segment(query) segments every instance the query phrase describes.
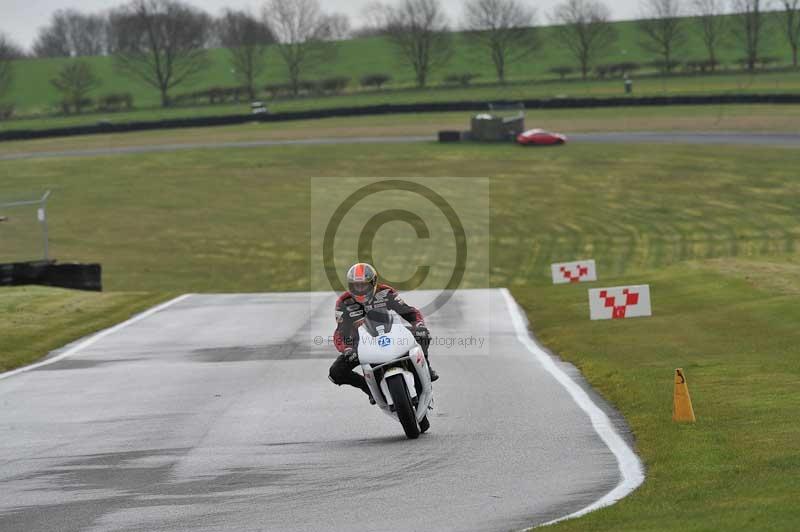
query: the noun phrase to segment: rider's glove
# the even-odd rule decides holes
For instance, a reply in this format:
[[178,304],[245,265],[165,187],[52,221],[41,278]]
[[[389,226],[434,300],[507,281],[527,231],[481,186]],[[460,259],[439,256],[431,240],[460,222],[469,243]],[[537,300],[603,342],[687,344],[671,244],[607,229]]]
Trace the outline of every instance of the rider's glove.
[[345,360],[349,363],[353,363],[357,364],[358,362],[358,356],[357,352],[353,349],[352,348],[348,348],[343,352],[343,356]]
[[416,324],[414,328],[414,333],[417,338],[421,338],[428,339],[430,338],[430,333],[424,323],[420,322],[421,323]]

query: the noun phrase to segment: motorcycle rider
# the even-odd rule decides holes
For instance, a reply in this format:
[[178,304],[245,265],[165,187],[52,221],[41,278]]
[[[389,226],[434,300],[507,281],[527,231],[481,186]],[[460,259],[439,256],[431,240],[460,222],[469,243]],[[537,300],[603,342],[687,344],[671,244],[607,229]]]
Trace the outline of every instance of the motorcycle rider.
[[[362,324],[367,312],[376,309],[394,310],[413,326],[412,332],[423,350],[427,361],[431,337],[420,311],[402,300],[396,290],[389,285],[378,283],[378,276],[374,267],[366,263],[357,263],[350,268],[347,274],[348,290],[338,298],[335,307],[337,326],[334,336],[334,344],[340,354],[330,367],[329,378],[336,385],[346,384],[361,389],[370,397],[370,401],[374,402],[364,377],[353,370],[359,365],[357,352],[358,346],[358,327]],[[431,381],[438,380],[438,375],[429,365]]]

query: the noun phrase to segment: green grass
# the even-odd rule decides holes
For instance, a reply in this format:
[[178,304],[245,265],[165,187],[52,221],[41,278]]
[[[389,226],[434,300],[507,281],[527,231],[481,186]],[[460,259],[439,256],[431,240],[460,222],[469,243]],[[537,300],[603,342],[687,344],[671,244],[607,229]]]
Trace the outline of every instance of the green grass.
[[0,338],[0,372],[8,370],[34,362],[44,354],[98,330],[109,327],[128,318],[134,314],[165,299],[168,294],[138,293],[92,293],[40,287],[29,287],[9,288],[0,288]]
[[660,267],[690,259],[794,253],[800,234],[800,185],[793,177],[800,158],[797,150],[731,147],[570,145],[564,149],[527,150],[511,145],[440,145],[432,143],[391,146],[366,151],[360,145],[209,150],[127,156],[4,162],[0,169],[0,196],[18,196],[24,191],[55,190],[50,206],[51,252],[61,260],[102,261],[108,290],[220,290],[303,289],[308,283],[300,273],[308,269],[308,181],[303,177],[368,175],[397,176],[493,176],[493,257],[506,259],[493,265],[492,282],[498,285],[524,285],[545,271],[549,261],[591,252],[610,274]]
[[[113,292],[260,291],[309,289],[310,176],[490,177],[490,226],[475,237],[489,239],[490,286],[508,286],[527,310],[537,334],[549,347],[579,366],[590,383],[621,410],[633,429],[649,475],[643,487],[618,505],[556,527],[565,530],[794,530],[800,515],[795,499],[800,487],[800,464],[797,453],[800,364],[797,357],[800,286],[800,185],[796,178],[800,152],[791,149],[689,146],[607,146],[573,145],[560,149],[527,150],[505,145],[439,145],[431,143],[366,149],[356,145],[214,150],[101,158],[12,161],[0,165],[0,197],[52,187],[51,219],[54,255],[63,260],[100,261],[104,266],[106,287]],[[619,322],[589,322],[585,286],[550,286],[548,263],[588,256],[597,259],[603,284],[648,282],[653,288],[654,318]],[[673,368],[685,369],[699,422],[693,425],[674,425],[670,420]],[[398,246],[394,253],[413,253],[417,249]],[[47,324],[28,335],[46,336]]]
[[[645,484],[621,503],[581,519],[552,527],[560,531],[606,531],[795,530],[800,514],[795,495],[800,487],[800,462],[795,443],[800,436],[796,413],[800,403],[796,388],[800,373],[797,351],[800,334],[796,324],[800,317],[800,265],[796,257],[777,256],[762,260],[734,259],[689,262],[661,269],[602,279],[607,284],[650,282],[654,303],[654,318],[616,322],[589,322],[585,287],[528,286],[515,289],[513,294],[526,309],[540,340],[563,357],[576,363],[595,388],[622,411],[636,435],[637,449],[648,469]],[[698,423],[686,425],[671,422],[673,370],[684,368]]]
[[[385,38],[377,37],[338,42],[337,60],[313,67],[304,77],[310,79],[338,76],[351,77],[353,90],[363,75],[378,72],[390,73],[394,78],[387,91],[358,92],[339,96],[274,101],[272,108],[276,111],[384,103],[413,103],[426,101],[483,100],[552,97],[561,95],[580,96],[622,95],[621,80],[581,82],[576,79],[563,84],[547,71],[554,66],[575,64],[565,49],[554,40],[552,27],[540,31],[545,44],[538,52],[525,60],[511,65],[508,72],[509,86],[479,86],[467,89],[438,87],[419,91],[413,89],[413,72],[399,62],[390,43]],[[689,93],[795,92],[800,88],[800,74],[793,72],[753,76],[740,73],[712,76],[660,78],[645,77],[636,80],[636,95]],[[22,116],[51,115],[61,98],[49,82],[68,59],[28,59],[16,62],[16,82],[5,101],[14,103]],[[135,79],[128,79],[115,71],[112,58],[107,57],[86,58],[103,82],[92,96],[116,92],[132,92],[140,112],[111,115],[115,120],[150,120],[165,116],[164,112],[155,108],[160,104],[158,91]],[[493,84],[496,76],[486,52],[457,35],[455,54],[447,67],[433,73],[430,84],[439,86],[448,74],[471,72],[479,75],[480,84]],[[658,58],[642,49],[635,22],[615,22],[620,38],[602,62],[607,63],[630,61],[645,63]],[[226,50],[211,50],[212,66],[193,82],[173,90],[175,94],[216,86],[231,86],[237,83],[231,72]],[[790,62],[790,48],[784,43],[781,31],[773,30],[766,33],[762,55],[778,57],[784,65]],[[247,106],[224,105],[170,110],[166,115],[171,117],[246,112]],[[268,54],[268,68],[259,85],[282,83],[287,79],[285,69],[274,50]],[[685,48],[677,56],[681,59],[702,59],[706,56],[698,31],[693,31]],[[720,60],[731,68],[743,54],[734,42],[727,42],[720,52]],[[101,113],[84,117],[53,120],[53,126],[92,122],[110,115]],[[38,127],[35,123],[13,121],[0,127]]]

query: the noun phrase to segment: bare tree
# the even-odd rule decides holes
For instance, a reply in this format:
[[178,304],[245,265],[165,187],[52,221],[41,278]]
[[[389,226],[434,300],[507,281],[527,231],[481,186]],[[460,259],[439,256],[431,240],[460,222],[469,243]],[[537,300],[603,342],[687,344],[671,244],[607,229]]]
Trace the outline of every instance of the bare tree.
[[617,32],[610,23],[610,11],[608,7],[598,0],[566,0],[556,7],[553,14],[553,21],[560,25],[555,28],[556,36],[573,55],[579,63],[583,79],[587,78],[590,69],[596,58],[607,52],[617,39]]
[[800,0],[782,0],[782,4],[784,9],[784,20],[786,36],[792,50],[792,61],[795,68],[798,66],[798,48],[800,45]]
[[66,28],[64,25],[52,23],[51,25],[40,29],[33,46],[33,52],[38,57],[69,57],[71,54],[68,37],[66,33]]
[[370,37],[381,36],[386,35],[385,6],[376,0],[366,5],[360,12],[360,17],[363,22],[361,26],[350,33],[357,37]]
[[104,54],[108,51],[107,32],[108,21],[106,17],[99,15],[86,15],[74,10],[60,10],[54,13],[49,25],[40,29],[34,45],[34,51],[37,56],[42,57],[77,56],[91,56]]
[[89,64],[83,61],[76,61],[67,64],[60,70],[56,78],[51,79],[51,84],[60,92],[64,95],[64,103],[74,109],[76,113],[80,114],[86,102],[89,93],[100,85],[100,80],[96,77]]
[[217,23],[217,29],[220,42],[229,51],[231,63],[236,77],[243,86],[247,88],[250,100],[254,100],[256,96],[255,85],[257,78],[266,70],[266,61],[265,56],[268,46],[275,41],[274,37],[268,26],[254,17],[243,11],[226,10],[222,17]]
[[264,15],[266,22],[277,41],[276,46],[279,53],[286,66],[292,91],[296,96],[299,92],[301,77],[305,70],[332,58],[336,51],[335,46],[330,41],[330,29],[328,17],[322,12],[318,0],[270,0],[265,8]]
[[659,55],[662,59],[665,73],[671,73],[673,66],[674,51],[685,43],[687,37],[681,18],[681,8],[679,0],[642,0],[642,18],[636,23],[642,36],[641,44],[644,49]]
[[733,0],[733,33],[738,39],[745,53],[745,62],[748,70],[753,71],[759,59],[761,47],[763,46],[763,34],[765,23],[765,19],[761,0]]
[[472,32],[469,37],[488,49],[500,83],[504,83],[508,65],[521,60],[533,53],[540,45],[537,33],[533,27],[536,19],[536,11],[524,5],[517,0],[468,0],[465,6],[465,27]]
[[13,67],[13,61],[17,59],[22,58],[24,54],[21,49],[12,42],[4,35],[0,33],[0,98],[9,90],[13,81],[14,74]]
[[211,26],[210,17],[202,11],[174,0],[135,0],[111,13],[111,33],[116,66],[123,73],[143,81],[160,91],[162,106],[169,106],[169,90],[189,80],[208,67],[210,63],[204,45],[207,41]]
[[352,35],[350,20],[345,14],[337,13],[326,16],[326,23],[328,27],[327,33],[329,40],[346,40]]
[[438,0],[403,0],[398,7],[382,6],[383,24],[387,38],[396,47],[402,60],[413,68],[418,88],[425,86],[432,70],[445,65],[451,59],[453,50],[452,36],[449,30],[446,16]]
[[108,20],[105,16],[97,15],[85,15],[74,11],[70,11],[67,18],[69,39],[73,55],[78,56],[93,56],[105,54],[108,50],[107,35]]
[[697,23],[700,25],[702,32],[702,39],[708,54],[708,60],[710,68],[713,72],[718,64],[717,50],[724,40],[727,27],[727,19],[722,15],[724,11],[724,0],[693,0],[693,11],[696,16]]

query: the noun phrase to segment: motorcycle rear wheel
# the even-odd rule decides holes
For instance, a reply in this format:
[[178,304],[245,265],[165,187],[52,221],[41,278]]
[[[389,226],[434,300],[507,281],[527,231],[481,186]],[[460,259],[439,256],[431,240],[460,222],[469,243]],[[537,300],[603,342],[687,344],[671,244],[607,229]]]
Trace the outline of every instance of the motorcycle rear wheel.
[[420,427],[416,419],[415,412],[410,399],[406,386],[404,377],[401,375],[393,375],[387,379],[388,389],[394,403],[396,413],[406,435],[410,439],[417,439],[420,433]]

